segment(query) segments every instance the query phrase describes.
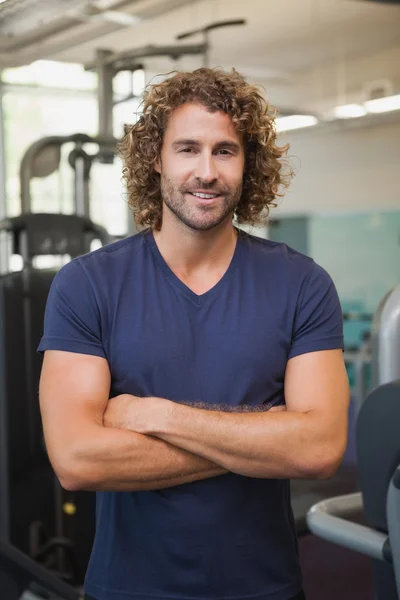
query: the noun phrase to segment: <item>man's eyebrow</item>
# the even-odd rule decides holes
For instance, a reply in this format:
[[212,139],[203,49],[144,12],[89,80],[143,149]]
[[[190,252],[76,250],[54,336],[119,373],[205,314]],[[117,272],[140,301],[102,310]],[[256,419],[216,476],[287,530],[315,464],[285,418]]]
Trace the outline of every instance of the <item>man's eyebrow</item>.
[[185,138],[183,139],[179,139],[174,141],[172,145],[174,148],[179,147],[185,145],[196,145],[198,146],[200,144],[198,140],[197,140]]
[[[200,141],[193,139],[186,138],[184,139],[178,139],[173,142],[172,147],[176,149],[182,146],[200,146]],[[240,144],[236,142],[229,140],[222,140],[215,145],[214,148],[226,148],[231,149],[235,151],[240,151]]]
[[228,140],[224,140],[222,141],[217,143],[215,147],[218,148],[226,148],[231,149],[237,151],[239,151],[241,147],[239,143],[232,141]]

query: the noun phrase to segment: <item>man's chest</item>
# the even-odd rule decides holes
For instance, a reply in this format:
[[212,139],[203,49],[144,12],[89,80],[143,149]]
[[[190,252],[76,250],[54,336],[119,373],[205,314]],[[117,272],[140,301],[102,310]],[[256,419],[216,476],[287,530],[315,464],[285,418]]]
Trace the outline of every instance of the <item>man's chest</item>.
[[220,297],[209,303],[205,302],[197,306],[178,295],[172,295],[157,300],[144,297],[133,304],[122,298],[113,318],[107,343],[107,351],[111,370],[114,393],[133,393],[139,395],[155,395],[179,401],[203,402],[234,405],[257,402],[273,387],[282,384],[290,345],[290,328],[283,324],[284,316],[278,306],[274,312],[260,300],[245,301],[239,294]]

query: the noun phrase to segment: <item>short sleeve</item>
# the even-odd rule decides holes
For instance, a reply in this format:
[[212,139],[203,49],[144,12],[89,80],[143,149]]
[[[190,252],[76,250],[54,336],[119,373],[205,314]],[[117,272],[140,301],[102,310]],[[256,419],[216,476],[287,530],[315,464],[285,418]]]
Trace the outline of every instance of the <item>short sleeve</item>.
[[43,336],[38,347],[38,353],[43,354],[45,350],[60,350],[106,357],[102,342],[100,311],[89,279],[78,260],[74,260],[62,267],[53,279],[47,300],[44,321],[44,329]]
[[292,341],[289,358],[310,352],[332,349],[344,349],[343,332],[343,317],[340,303],[336,288],[331,278],[325,270],[314,262],[311,272],[304,282],[299,295],[295,315],[295,319],[292,337]]

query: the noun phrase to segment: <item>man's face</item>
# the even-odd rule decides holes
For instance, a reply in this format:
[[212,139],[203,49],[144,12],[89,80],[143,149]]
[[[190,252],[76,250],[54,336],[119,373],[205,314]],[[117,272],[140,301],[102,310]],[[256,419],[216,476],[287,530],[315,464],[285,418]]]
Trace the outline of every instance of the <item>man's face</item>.
[[193,230],[204,231],[209,230],[219,225],[227,219],[232,220],[232,213],[240,200],[245,160],[242,136],[236,132],[231,119],[226,113],[220,111],[211,113],[204,106],[194,103],[186,103],[173,111],[169,119],[162,146],[161,159],[155,168],[161,174],[161,193],[164,204],[163,211],[163,222],[167,218],[178,219]]

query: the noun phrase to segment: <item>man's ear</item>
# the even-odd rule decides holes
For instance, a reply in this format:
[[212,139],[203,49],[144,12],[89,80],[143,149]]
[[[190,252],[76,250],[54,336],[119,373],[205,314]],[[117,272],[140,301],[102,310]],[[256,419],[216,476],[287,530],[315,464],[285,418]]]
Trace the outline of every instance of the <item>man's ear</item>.
[[161,158],[158,158],[154,164],[154,170],[160,174],[161,174]]

